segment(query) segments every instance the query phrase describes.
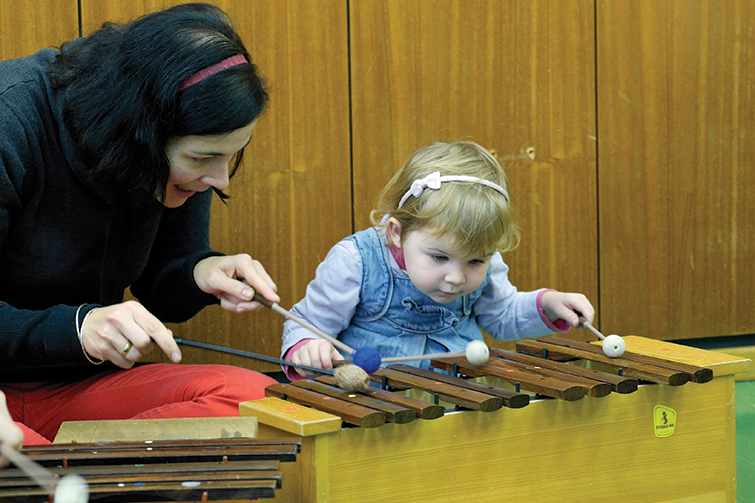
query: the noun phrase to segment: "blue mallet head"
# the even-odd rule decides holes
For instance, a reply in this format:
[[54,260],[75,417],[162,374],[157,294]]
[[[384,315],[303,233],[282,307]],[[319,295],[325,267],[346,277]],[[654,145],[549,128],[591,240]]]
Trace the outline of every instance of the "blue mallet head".
[[372,347],[366,346],[356,350],[352,356],[353,363],[364,370],[368,374],[372,374],[378,370],[382,362],[380,355],[377,349]]

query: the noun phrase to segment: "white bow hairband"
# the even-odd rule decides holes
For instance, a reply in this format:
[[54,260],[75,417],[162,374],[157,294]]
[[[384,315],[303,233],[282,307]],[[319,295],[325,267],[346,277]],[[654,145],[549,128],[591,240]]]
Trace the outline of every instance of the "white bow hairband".
[[475,177],[460,175],[454,175],[440,176],[440,172],[436,171],[421,179],[418,179],[413,182],[410,189],[406,192],[399,202],[398,206],[399,210],[410,196],[417,198],[421,195],[425,188],[429,188],[433,190],[440,190],[442,182],[455,182],[455,181],[479,183],[494,189],[503,195],[507,202],[509,201],[507,192],[500,186],[488,180]]

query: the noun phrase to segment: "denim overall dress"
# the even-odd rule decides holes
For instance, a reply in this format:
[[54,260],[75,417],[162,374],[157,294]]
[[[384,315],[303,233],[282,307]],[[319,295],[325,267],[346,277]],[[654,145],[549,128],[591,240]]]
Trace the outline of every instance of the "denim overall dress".
[[[490,269],[481,285],[473,292],[447,303],[437,303],[416,288],[408,277],[397,277],[391,267],[390,252],[381,236],[372,228],[357,233],[347,238],[354,241],[361,256],[363,268],[363,275],[359,302],[349,327],[339,334],[339,339],[349,346],[356,349],[365,346],[375,347],[383,357],[394,356],[411,356],[435,353],[464,351],[469,341],[482,339],[482,333],[472,314],[472,307],[490,280]],[[427,369],[431,361],[422,360],[405,363]]]

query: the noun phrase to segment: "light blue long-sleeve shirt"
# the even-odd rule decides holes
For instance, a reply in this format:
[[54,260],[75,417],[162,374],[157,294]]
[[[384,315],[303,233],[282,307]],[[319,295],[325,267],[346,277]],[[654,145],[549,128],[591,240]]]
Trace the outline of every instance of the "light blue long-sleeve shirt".
[[[348,238],[335,245],[317,269],[315,279],[308,285],[305,297],[292,308],[292,313],[308,321],[326,333],[336,336],[349,326],[359,303],[362,286],[363,269],[362,258],[355,243]],[[508,268],[499,253],[494,253],[490,266],[490,280],[473,307],[473,314],[480,328],[497,340],[518,340],[528,337],[535,337],[561,331],[543,316],[538,301],[545,289],[521,293],[508,279]],[[291,348],[304,341],[319,337],[292,320],[287,320],[284,325],[282,352],[284,359]],[[391,255],[390,266],[393,274],[399,277],[408,278],[407,274]],[[380,355],[386,357],[396,355]]]

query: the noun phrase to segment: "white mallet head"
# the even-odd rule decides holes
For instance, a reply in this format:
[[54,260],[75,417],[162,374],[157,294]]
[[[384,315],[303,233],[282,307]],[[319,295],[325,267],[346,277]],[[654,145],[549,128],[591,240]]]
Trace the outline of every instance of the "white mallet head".
[[53,503],[88,503],[88,486],[85,480],[80,476],[76,474],[69,474],[65,476],[56,484]]
[[619,336],[615,334],[611,334],[604,339],[602,343],[602,348],[605,355],[612,358],[616,358],[622,356],[625,351],[626,347],[625,341]]
[[473,365],[481,365],[487,362],[489,355],[489,349],[483,341],[477,340],[473,340],[468,343],[465,352],[466,359]]

